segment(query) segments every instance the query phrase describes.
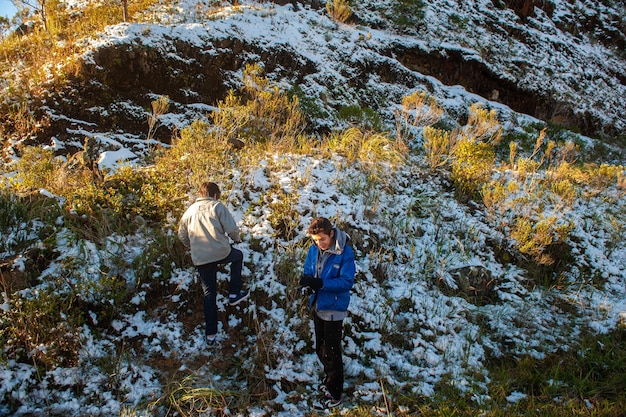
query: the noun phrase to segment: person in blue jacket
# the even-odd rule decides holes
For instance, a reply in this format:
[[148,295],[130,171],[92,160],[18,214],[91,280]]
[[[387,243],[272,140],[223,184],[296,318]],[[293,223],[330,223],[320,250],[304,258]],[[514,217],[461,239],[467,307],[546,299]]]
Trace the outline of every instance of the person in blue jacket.
[[327,218],[317,217],[306,230],[313,241],[305,261],[303,275],[300,281],[301,288],[307,287],[313,290],[310,302],[314,312],[313,316],[314,324],[316,353],[323,366],[325,375],[320,386],[321,400],[315,404],[316,408],[329,409],[341,404],[342,399],[344,379],[342,355],[343,320],[347,315],[347,310],[350,300],[350,291],[353,286],[356,269],[353,249],[349,245],[349,235],[333,226]]

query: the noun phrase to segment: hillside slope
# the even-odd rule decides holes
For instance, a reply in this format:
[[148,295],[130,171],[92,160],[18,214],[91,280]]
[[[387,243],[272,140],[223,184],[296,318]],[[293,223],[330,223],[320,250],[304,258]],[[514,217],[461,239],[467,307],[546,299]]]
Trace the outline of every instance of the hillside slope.
[[[465,127],[473,102],[494,110],[507,135],[533,141],[548,120],[595,136],[623,134],[624,60],[619,46],[623,39],[617,3],[541,2],[543,9],[516,2],[462,2],[433,1],[408,11],[396,8],[400,1],[360,2],[349,25],[337,23],[318,5],[243,2],[237,7],[202,3],[168,3],[135,18],[138,22],[113,25],[84,43],[78,70],[58,85],[43,85],[39,117],[48,119],[37,138],[3,137],[13,166],[25,161],[34,177],[50,168],[44,153],[26,154],[24,145],[38,141],[60,156],[83,148],[87,136],[96,164],[83,171],[49,155],[93,181],[70,199],[37,187],[22,195],[7,186],[0,195],[3,298],[0,304],[2,355],[0,366],[0,415],[133,416],[171,415],[308,416],[321,371],[312,344],[311,322],[297,282],[309,240],[305,228],[316,215],[328,216],[350,234],[357,258],[357,279],[345,325],[346,413],[423,416],[418,405],[441,394],[462,399],[470,412],[515,409],[517,399],[534,395],[535,385],[491,387],[493,362],[542,361],[580,350],[580,339],[622,331],[626,323],[626,205],[623,167],[595,167],[597,184],[580,180],[572,193],[538,192],[530,186],[542,181],[558,190],[569,171],[530,174],[528,195],[507,182],[515,203],[508,207],[491,207],[460,196],[446,169],[430,169],[421,150],[423,131],[416,131],[401,163],[369,163],[368,156],[392,147],[385,141],[362,159],[350,157],[350,151],[329,152],[317,136],[355,124],[392,130],[404,96],[416,90],[427,90],[446,111],[438,127]],[[211,349],[204,344],[200,290],[196,274],[176,236],[177,219],[193,197],[196,181],[209,175],[224,187],[223,201],[233,212],[242,233],[246,283],[252,294],[250,302],[232,309],[225,300],[227,270],[220,271],[219,308],[221,343]],[[312,140],[308,151],[282,152],[248,143],[239,153],[207,136],[210,115],[231,87],[240,93],[244,64],[260,62],[273,84],[301,98]],[[515,240],[504,223],[516,214],[518,201],[531,201],[531,215],[566,226],[569,238],[555,248],[559,263],[538,265],[512,247]],[[574,140],[588,156],[599,142],[566,130],[551,129],[552,140]],[[151,103],[163,95],[170,99],[153,137],[147,134]],[[383,120],[345,117],[341,111],[352,106],[373,109]],[[586,407],[602,400],[575,387],[564,388]],[[524,176],[510,164],[494,175],[500,178]],[[142,158],[155,149],[156,139],[164,142],[153,165]],[[569,398],[539,394],[560,410]],[[19,173],[6,172],[2,185],[20,183]],[[626,387],[622,378],[614,386],[619,398]],[[558,390],[562,380],[538,381]],[[579,21],[583,9],[596,23]],[[43,179],[70,183],[72,177]],[[619,146],[611,159],[621,159]],[[593,26],[594,39],[584,34]]]
[[[310,130],[325,133],[346,123],[337,119],[342,109],[353,105],[380,113],[390,128],[394,126],[394,111],[403,96],[417,89],[428,91],[446,107],[449,126],[465,121],[469,104],[479,101],[499,110],[499,117],[510,131],[521,130],[535,119],[614,142],[623,137],[626,127],[621,99],[626,93],[626,65],[623,53],[624,18],[616,3],[553,1],[540,8],[531,8],[520,15],[503,4],[489,1],[451,2],[426,2],[409,10],[398,10],[394,2],[362,2],[353,7],[352,24],[339,24],[328,18],[324,8],[315,9],[301,4],[279,6],[251,3],[229,8],[180,2],[144,13],[142,23],[113,25],[86,46],[81,70],[69,77],[70,85],[51,86],[36,118],[49,118],[51,124],[38,135],[40,142],[49,143],[54,136],[57,147],[67,146],[66,153],[82,147],[85,135],[97,137],[103,149],[111,150],[118,142],[137,149],[147,133],[146,116],[152,100],[159,96],[169,96],[170,107],[154,137],[168,143],[171,132],[202,116],[227,94],[228,89],[237,86],[240,71],[246,63],[261,62],[272,79],[301,96],[308,107]],[[399,20],[403,11],[417,16],[407,21]]]

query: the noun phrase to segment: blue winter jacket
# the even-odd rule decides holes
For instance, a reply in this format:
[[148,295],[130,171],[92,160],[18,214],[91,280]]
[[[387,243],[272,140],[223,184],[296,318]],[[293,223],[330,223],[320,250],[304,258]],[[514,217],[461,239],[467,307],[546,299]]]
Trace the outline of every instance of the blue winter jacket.
[[[350,299],[350,291],[354,284],[356,269],[353,250],[348,244],[349,238],[346,233],[335,228],[335,246],[325,251],[321,251],[317,245],[313,244],[308,251],[304,266],[304,275],[309,275],[323,279],[323,287],[317,291],[317,310],[347,311]],[[312,294],[310,303],[315,302],[315,294]],[[321,272],[317,272],[321,267]]]

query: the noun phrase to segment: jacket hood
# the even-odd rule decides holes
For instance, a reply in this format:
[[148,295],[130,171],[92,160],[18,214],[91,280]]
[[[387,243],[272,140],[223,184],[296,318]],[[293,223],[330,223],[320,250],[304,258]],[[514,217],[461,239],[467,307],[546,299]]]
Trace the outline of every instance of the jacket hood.
[[341,254],[347,244],[350,240],[349,235],[341,230],[335,227],[334,229],[335,241],[335,246],[326,251],[335,254]]

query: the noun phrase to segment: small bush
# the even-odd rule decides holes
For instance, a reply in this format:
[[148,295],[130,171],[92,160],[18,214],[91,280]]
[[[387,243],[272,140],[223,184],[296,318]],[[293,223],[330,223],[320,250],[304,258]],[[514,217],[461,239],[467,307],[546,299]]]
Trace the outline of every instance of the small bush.
[[484,109],[480,103],[475,103],[470,106],[468,120],[466,125],[459,133],[470,142],[483,142],[495,146],[501,141],[503,129],[498,120],[496,111]]
[[243,73],[243,97],[236,95],[232,89],[225,99],[218,104],[218,110],[212,113],[216,138],[226,141],[236,139],[251,142],[268,143],[273,150],[290,149],[295,143],[304,130],[304,117],[299,108],[299,99],[295,95],[291,97],[276,86],[271,86],[267,78],[262,77],[262,70],[259,64],[245,66]]
[[159,222],[166,221],[168,214],[178,213],[180,209],[180,201],[186,197],[184,190],[180,190],[172,178],[167,176],[162,176],[157,170],[138,170],[126,166],[120,168],[100,183],[93,183],[77,190],[68,197],[68,203],[73,211],[80,216],[88,215],[111,220],[117,219],[122,222],[127,222],[139,217],[146,221]]
[[285,241],[290,241],[296,237],[299,230],[300,220],[300,216],[296,209],[298,195],[295,193],[289,193],[282,192],[281,195],[274,199],[271,205],[272,210],[269,216],[269,220],[274,230],[276,237]]
[[327,0],[326,5],[326,9],[329,15],[335,20],[341,23],[346,22],[352,15],[352,10],[350,7],[348,0]]
[[23,152],[19,161],[14,167],[15,176],[12,179],[12,184],[18,191],[27,192],[43,188],[55,192],[60,184],[55,183],[58,177],[58,172],[62,164],[61,160],[54,157],[54,153],[50,150],[45,150],[38,147],[26,147]]
[[218,183],[225,166],[228,166],[228,143],[217,136],[217,132],[206,122],[196,120],[190,125],[179,131],[178,136],[172,140],[172,147],[156,160],[155,171],[162,175],[167,174],[171,178],[180,181],[181,191],[186,191],[190,188],[196,187],[209,178]]
[[[423,145],[427,162],[430,168],[446,167],[451,170],[451,177],[455,183],[457,190],[472,197],[476,197],[484,184],[489,182],[496,163],[496,157],[494,147],[499,141],[501,137],[502,128],[498,122],[494,111],[487,111],[479,105],[471,105],[469,115],[468,122],[463,128],[455,129],[451,132],[431,127],[424,127],[423,132]],[[435,120],[433,117],[428,120]]]
[[449,156],[451,155],[454,145],[451,140],[451,132],[446,130],[439,129],[431,127],[425,127],[423,130],[423,136],[424,140],[423,144],[426,160],[431,170],[441,167],[447,166],[449,162]]
[[169,106],[169,98],[166,96],[161,96],[155,100],[151,101],[151,113],[149,113],[147,117],[148,127],[148,131],[146,140],[148,145],[148,149],[152,149],[152,141],[157,128],[159,127],[160,117],[165,114]]
[[496,159],[495,152],[492,146],[483,142],[478,142],[462,141],[457,145],[454,153],[455,157],[452,162],[452,178],[457,187],[457,189],[472,197],[478,196],[478,192],[484,184],[488,183],[491,178]]
[[553,256],[546,250],[550,247],[566,241],[565,240],[574,226],[570,223],[561,223],[559,218],[555,216],[550,216],[534,221],[526,217],[517,217],[516,221],[511,230],[511,237],[516,240],[517,246],[520,252],[530,256],[540,265],[552,265],[555,261]]
[[73,308],[74,298],[58,294],[51,291],[38,291],[31,297],[23,297],[16,293],[10,295],[10,306],[8,310],[0,309],[0,340],[6,355],[14,360],[29,362],[45,369],[52,369],[58,366],[74,366],[77,362],[80,349],[80,327],[84,322],[83,314],[80,310]]
[[417,91],[407,96],[403,97],[400,110],[395,111],[396,127],[396,133],[399,139],[406,142],[410,140],[418,137],[418,128],[421,128],[433,125],[440,119],[443,113],[443,108],[440,107],[435,98],[422,91]]
[[324,120],[330,117],[330,114],[311,96],[304,91],[302,89],[300,85],[297,84],[292,86],[292,87],[288,93],[290,98],[294,96],[298,98],[300,108],[307,122],[307,126],[311,121],[320,120]]
[[339,154],[345,157],[348,163],[353,163],[358,161],[363,167],[374,173],[383,173],[380,171],[386,171],[387,167],[396,167],[404,161],[406,156],[407,150],[404,144],[392,139],[386,134],[380,133],[364,132],[357,128],[350,128],[344,131],[332,134],[327,139],[328,148],[331,152]]
[[381,131],[382,122],[380,116],[372,109],[368,107],[362,109],[359,105],[343,106],[339,111],[339,119],[344,120],[362,129],[366,130]]

